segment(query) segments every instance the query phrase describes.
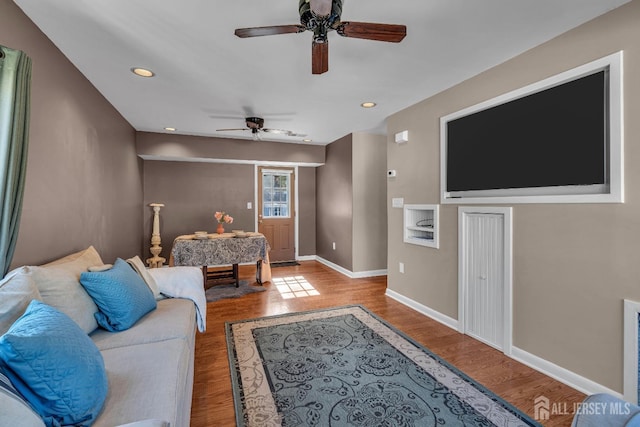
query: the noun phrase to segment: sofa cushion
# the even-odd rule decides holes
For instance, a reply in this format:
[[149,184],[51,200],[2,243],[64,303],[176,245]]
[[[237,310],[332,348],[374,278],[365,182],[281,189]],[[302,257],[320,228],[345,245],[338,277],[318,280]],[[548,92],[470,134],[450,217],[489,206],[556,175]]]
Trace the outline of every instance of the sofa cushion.
[[629,403],[617,397],[604,393],[598,393],[586,397],[577,409],[571,427],[636,427],[640,426],[640,407],[636,405]]
[[30,406],[27,400],[18,392],[4,373],[6,368],[0,363],[0,426],[42,427],[44,427],[44,423],[40,417]]
[[31,301],[35,299],[42,299],[35,283],[32,279],[29,269],[25,267],[21,267],[8,273],[0,283],[0,335],[3,335],[10,327],[24,312]]
[[99,325],[110,331],[122,331],[131,327],[143,316],[156,308],[156,302],[152,292],[142,279],[125,260],[118,258],[111,269],[99,272],[85,272],[80,275],[80,282],[100,309],[95,317]]
[[92,246],[85,250],[41,266],[29,267],[33,278],[40,293],[42,301],[64,313],[76,322],[86,333],[90,333],[98,327],[94,314],[99,310],[91,298],[80,284],[80,274],[90,267],[104,264],[96,250]]
[[182,299],[165,299],[157,302],[157,308],[146,315],[130,328],[120,332],[112,332],[99,328],[94,331],[90,336],[100,350],[173,339],[184,339],[192,346],[195,338],[195,310],[194,305],[190,300]]
[[162,297],[159,290],[158,286],[154,278],[150,275],[141,259],[137,256],[127,259],[127,261],[141,277],[144,281],[149,287],[153,293],[156,300],[161,299]]
[[88,427],[97,417],[106,397],[108,384],[102,355],[88,336],[76,323],[63,313],[39,301],[32,301],[25,312],[0,339],[0,362],[7,368],[5,372],[15,387],[29,402],[35,411],[39,413],[47,426],[74,424]]
[[183,407],[184,396],[190,396],[190,391],[185,390],[185,386],[189,383],[189,359],[193,357],[192,350],[183,339],[174,339],[163,341],[104,350],[102,352],[108,374],[110,388],[100,417],[92,427],[110,427],[146,419],[157,419],[168,421],[171,426],[187,425],[182,423],[181,419]]
[[[63,264],[70,262],[75,261],[81,258],[91,257],[95,259],[96,255],[99,259],[100,258],[97,251],[93,246],[89,246],[88,248],[65,256],[54,260],[42,265],[42,266],[47,267]],[[97,264],[102,264],[102,260]]]

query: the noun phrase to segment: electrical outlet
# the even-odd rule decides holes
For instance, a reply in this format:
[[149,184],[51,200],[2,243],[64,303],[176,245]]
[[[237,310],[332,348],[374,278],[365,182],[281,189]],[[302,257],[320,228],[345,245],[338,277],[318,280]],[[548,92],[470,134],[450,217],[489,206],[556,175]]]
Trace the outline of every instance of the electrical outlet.
[[252,209],[252,202],[247,202],[247,209]]
[[405,273],[405,267],[403,262],[399,262],[399,272],[403,274]]

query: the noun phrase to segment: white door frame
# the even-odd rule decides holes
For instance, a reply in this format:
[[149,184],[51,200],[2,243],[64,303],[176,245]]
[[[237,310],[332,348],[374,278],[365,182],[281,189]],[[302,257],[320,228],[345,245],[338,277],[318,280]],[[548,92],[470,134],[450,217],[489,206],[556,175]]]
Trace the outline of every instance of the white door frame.
[[292,190],[294,193],[294,206],[292,207],[294,211],[294,232],[295,234],[294,239],[295,251],[294,256],[297,261],[299,258],[299,200],[298,187],[299,165],[289,165],[285,166],[279,165],[273,165],[269,163],[254,163],[254,205],[255,209],[254,228],[257,232],[260,212],[258,210],[259,203],[258,202],[258,198],[263,196],[259,192],[259,186],[258,182],[259,176],[259,167],[267,168],[269,167],[280,168],[284,167],[293,169],[295,177],[294,182],[294,187]]
[[624,334],[624,355],[623,372],[624,376],[623,387],[624,400],[638,405],[638,372],[639,368],[638,363],[638,317],[640,313],[640,303],[630,300],[624,299],[624,322],[623,326]]
[[502,350],[507,356],[512,356],[513,304],[512,298],[513,278],[513,253],[512,230],[512,207],[468,207],[458,206],[458,332],[465,334],[465,306],[468,284],[466,280],[467,266],[466,253],[467,255],[466,238],[467,233],[466,224],[466,216],[470,214],[495,214],[503,216],[504,261],[503,260],[504,269],[503,273],[504,281],[503,320],[503,329],[504,333]]

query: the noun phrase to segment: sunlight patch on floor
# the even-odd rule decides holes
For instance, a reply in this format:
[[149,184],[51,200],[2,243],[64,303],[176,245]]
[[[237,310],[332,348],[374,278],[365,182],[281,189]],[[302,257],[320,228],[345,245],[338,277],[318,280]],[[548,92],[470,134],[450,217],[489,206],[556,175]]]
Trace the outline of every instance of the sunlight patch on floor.
[[304,297],[321,295],[303,276],[289,276],[291,277],[272,278],[272,282],[276,287],[284,299],[300,298]]

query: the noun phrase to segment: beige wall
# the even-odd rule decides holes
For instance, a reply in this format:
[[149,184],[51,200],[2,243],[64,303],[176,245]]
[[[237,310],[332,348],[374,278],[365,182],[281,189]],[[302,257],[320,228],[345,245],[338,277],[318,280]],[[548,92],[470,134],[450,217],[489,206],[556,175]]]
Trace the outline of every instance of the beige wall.
[[[397,132],[409,129],[410,142],[402,145],[388,144],[388,167],[398,169],[398,177],[388,184],[389,207],[391,197],[405,197],[405,203],[439,203],[439,117],[618,51],[624,50],[625,204],[514,205],[513,215],[514,231],[513,278],[514,346],[618,392],[622,392],[622,298],[640,300],[640,268],[638,244],[640,231],[640,120],[640,1],[634,1],[435,96],[392,116],[388,122],[389,139]],[[440,249],[435,250],[402,243],[402,214],[400,209],[389,208],[389,288],[450,317],[457,319],[457,206],[441,206]],[[406,273],[400,275],[397,268],[399,260],[405,263]]]
[[12,265],[37,264],[92,245],[96,247],[106,262],[112,262],[116,256],[129,257],[141,252],[142,195],[141,162],[136,158],[134,130],[24,14],[11,0],[0,0],[0,44],[25,52],[33,59],[30,140],[26,186],[18,242]]
[[352,138],[353,160],[352,172],[353,192],[353,272],[381,270],[387,269],[387,244],[386,173],[387,167],[386,136],[363,133],[354,133]]

